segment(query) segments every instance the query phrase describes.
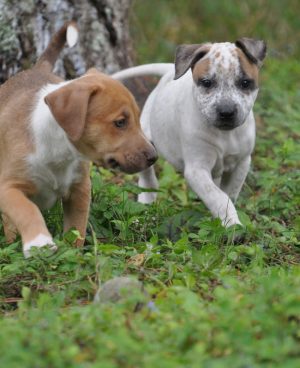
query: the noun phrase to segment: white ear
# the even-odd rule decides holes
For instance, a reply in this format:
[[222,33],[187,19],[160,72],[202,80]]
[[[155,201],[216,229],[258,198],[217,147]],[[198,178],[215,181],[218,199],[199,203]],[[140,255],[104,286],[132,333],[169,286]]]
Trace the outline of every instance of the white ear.
[[77,29],[74,24],[70,24],[67,28],[66,37],[67,43],[69,47],[73,47],[77,43],[79,34]]

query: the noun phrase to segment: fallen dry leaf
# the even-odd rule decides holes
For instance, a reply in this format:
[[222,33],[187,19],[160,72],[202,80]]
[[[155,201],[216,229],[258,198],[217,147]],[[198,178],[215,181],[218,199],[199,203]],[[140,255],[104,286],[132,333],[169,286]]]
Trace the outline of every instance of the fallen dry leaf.
[[145,254],[141,253],[143,254],[137,254],[129,258],[129,261],[128,259],[127,264],[133,265],[138,267],[142,265],[144,263],[145,259]]

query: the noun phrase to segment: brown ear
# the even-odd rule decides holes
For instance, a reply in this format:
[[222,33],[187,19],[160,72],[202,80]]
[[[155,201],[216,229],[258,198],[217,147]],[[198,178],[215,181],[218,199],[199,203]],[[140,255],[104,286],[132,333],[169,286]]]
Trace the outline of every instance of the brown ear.
[[240,48],[251,62],[258,65],[258,67],[262,67],[262,62],[266,55],[267,46],[265,42],[266,41],[247,38],[241,38],[236,41],[235,44],[238,48]]
[[90,98],[96,91],[99,87],[93,84],[87,83],[81,83],[78,81],[74,81],[48,94],[44,99],[55,119],[62,128],[64,129],[71,141],[77,142],[82,135],[85,125],[86,117]]
[[207,54],[210,48],[210,44],[194,44],[188,45],[184,44],[180,45],[176,48],[175,59],[175,80],[179,78],[186,73],[189,68],[193,68],[194,64],[199,60],[206,54]]

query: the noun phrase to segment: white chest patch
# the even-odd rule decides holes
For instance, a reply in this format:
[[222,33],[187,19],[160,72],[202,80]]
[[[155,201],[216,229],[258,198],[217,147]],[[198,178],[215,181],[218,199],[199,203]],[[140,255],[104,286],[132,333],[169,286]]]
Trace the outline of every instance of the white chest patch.
[[42,209],[47,209],[53,206],[57,199],[64,197],[67,195],[72,184],[79,181],[81,177],[80,168],[80,164],[84,159],[82,156],[70,142],[64,130],[58,124],[52,115],[48,107],[44,101],[44,96],[70,82],[64,82],[56,85],[49,84],[38,93],[37,100],[37,104],[33,112],[31,120],[31,126],[35,149],[34,153],[30,154],[27,160],[30,174],[33,181],[37,188],[37,194],[31,199]]

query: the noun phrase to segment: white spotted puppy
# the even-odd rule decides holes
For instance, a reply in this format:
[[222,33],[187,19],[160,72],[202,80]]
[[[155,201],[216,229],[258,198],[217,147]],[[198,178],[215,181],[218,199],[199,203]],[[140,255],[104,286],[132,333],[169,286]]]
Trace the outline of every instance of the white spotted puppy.
[[[157,86],[146,101],[141,118],[142,128],[147,137],[153,142],[158,152],[178,170],[183,173],[190,186],[207,206],[214,217],[219,217],[225,227],[240,223],[235,207],[233,203],[237,198],[247,175],[255,142],[255,122],[252,110],[258,91],[258,73],[266,54],[266,46],[265,41],[243,38],[233,43],[210,43],[178,46],[174,64],[155,64],[143,65],[118,72],[112,76],[117,79],[149,75],[163,75]],[[158,188],[154,167],[149,167],[140,174],[139,186],[146,188]],[[149,203],[155,199],[156,193],[146,192],[139,196],[140,202]]]

